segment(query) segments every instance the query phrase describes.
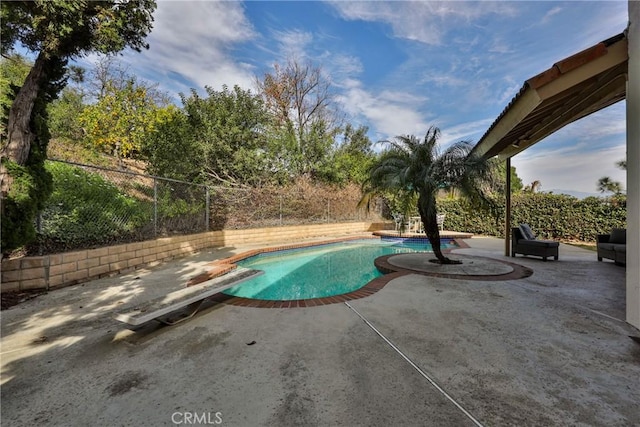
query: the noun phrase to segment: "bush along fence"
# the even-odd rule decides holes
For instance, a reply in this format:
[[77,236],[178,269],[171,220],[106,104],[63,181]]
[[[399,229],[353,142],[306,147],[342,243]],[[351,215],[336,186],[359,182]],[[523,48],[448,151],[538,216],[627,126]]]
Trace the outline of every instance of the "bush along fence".
[[48,160],[45,167],[53,176],[54,191],[37,220],[37,240],[25,248],[26,255],[40,255],[142,241],[163,237],[198,233],[210,231],[294,225],[364,221],[380,221],[383,206],[380,202],[377,211],[367,212],[356,208],[361,193],[358,186],[333,187],[320,185],[304,179],[286,187],[268,186],[257,188],[232,188],[208,186],[132,172],[57,160]]
[[[597,234],[608,234],[612,228],[626,228],[626,196],[602,197],[589,197],[581,200],[569,195],[544,193],[523,193],[512,196],[511,222],[514,227],[523,222],[529,224],[540,237],[554,240],[595,242]],[[500,237],[504,235],[504,220],[505,210],[503,201],[499,208],[490,213],[472,209],[464,199],[439,199],[438,204],[438,212],[446,214],[446,228],[474,233]]]

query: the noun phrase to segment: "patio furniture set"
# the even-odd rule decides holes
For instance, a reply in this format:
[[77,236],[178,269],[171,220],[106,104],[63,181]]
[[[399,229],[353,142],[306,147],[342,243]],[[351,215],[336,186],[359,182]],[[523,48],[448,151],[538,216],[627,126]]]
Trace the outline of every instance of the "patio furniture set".
[[[522,224],[518,227],[512,228],[512,237],[511,256],[514,257],[518,254],[538,256],[542,257],[545,262],[549,256],[558,261],[559,246],[558,242],[550,240],[543,240],[537,239],[535,235],[527,224]],[[601,262],[604,258],[612,260],[619,265],[626,265],[626,229],[614,228],[610,234],[601,234],[597,236],[597,260]]]

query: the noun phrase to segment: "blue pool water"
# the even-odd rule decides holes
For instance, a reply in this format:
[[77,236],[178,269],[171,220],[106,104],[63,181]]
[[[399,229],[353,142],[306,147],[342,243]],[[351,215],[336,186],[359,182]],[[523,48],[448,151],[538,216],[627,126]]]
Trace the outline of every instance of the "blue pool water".
[[[295,300],[326,297],[355,291],[382,274],[374,266],[375,258],[386,255],[411,252],[428,252],[432,249],[427,239],[401,240],[389,240],[363,239],[300,249],[281,251],[257,255],[238,262],[239,266],[252,269],[263,270],[264,274],[224,291],[225,294],[241,297],[265,300]],[[457,247],[454,241],[442,239],[442,249]]]

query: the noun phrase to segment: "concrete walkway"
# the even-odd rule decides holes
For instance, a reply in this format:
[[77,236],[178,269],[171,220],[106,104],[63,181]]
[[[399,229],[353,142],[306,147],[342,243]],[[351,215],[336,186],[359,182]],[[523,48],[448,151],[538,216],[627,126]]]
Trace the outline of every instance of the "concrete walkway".
[[527,425],[636,425],[640,419],[640,344],[628,337],[640,332],[624,322],[625,269],[608,262],[596,262],[596,253],[561,244],[559,261],[544,262],[534,257],[504,258],[502,240],[476,237],[466,241],[470,248],[457,250],[455,254],[515,263],[534,271],[530,277],[510,280],[468,280],[412,274],[401,275],[371,297],[334,305],[289,309],[246,308],[213,303],[192,319],[173,327],[150,325],[133,332],[111,318],[111,313],[123,304],[146,300],[182,286],[189,278],[202,272],[208,262],[238,253],[249,248],[225,248],[204,253],[153,269],[58,290],[2,312],[1,367],[2,425],[30,425],[80,426],[217,424],[233,426],[274,425],[402,426]]

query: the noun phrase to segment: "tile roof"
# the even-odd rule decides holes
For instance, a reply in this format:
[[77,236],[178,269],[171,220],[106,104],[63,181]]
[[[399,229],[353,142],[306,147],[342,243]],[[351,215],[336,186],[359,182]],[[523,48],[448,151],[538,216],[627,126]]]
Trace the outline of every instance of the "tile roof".
[[[552,67],[526,80],[521,88],[477,143],[474,150],[482,146],[484,156],[490,157],[501,154],[509,157],[549,135],[569,123],[624,99],[626,95],[625,85],[617,81],[626,76],[628,64],[628,54],[626,50],[626,33],[621,33],[555,63]],[[531,110],[503,135],[486,147],[487,139],[497,127],[518,104],[532,103],[531,98],[525,101],[525,95],[533,92],[538,96],[538,103],[530,106]],[[596,74],[581,75],[581,67],[586,68],[599,59],[605,63]],[[620,43],[624,44],[624,62],[617,57],[606,58],[612,47]],[[575,80],[559,89],[548,89],[562,77]],[[545,126],[545,122],[552,124],[547,129],[539,130]],[[560,122],[556,123],[560,115],[567,115]],[[524,146],[519,149],[521,140],[525,142]],[[597,92],[597,96],[590,95]]]

